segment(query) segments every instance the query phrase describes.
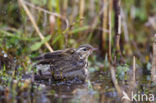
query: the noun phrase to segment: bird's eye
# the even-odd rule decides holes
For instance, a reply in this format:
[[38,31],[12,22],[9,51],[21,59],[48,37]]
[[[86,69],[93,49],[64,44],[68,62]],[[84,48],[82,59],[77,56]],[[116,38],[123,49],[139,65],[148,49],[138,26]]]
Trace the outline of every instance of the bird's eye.
[[86,47],[85,49],[84,47],[83,51],[87,51]]

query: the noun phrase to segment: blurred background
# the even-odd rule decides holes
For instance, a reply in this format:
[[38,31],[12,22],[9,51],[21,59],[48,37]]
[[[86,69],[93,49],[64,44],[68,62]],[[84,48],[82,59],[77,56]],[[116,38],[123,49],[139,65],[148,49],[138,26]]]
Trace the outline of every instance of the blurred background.
[[[110,77],[109,66],[112,61],[116,60],[116,77],[124,86],[128,80],[128,75],[132,70],[133,55],[136,59],[136,68],[138,68],[136,73],[140,76],[136,81],[140,82],[137,85],[140,91],[145,92],[155,92],[156,89],[148,90],[146,87],[153,85],[148,83],[151,80],[150,73],[152,66],[152,45],[156,31],[156,0],[0,0],[0,77],[0,96],[4,95],[6,96],[13,95],[9,102],[13,102],[18,101],[17,97],[20,95],[24,96],[19,100],[28,102],[39,101],[49,103],[50,101],[61,102],[87,102],[95,103],[98,102],[105,103],[119,102],[120,100],[114,87]],[[87,85],[61,86],[58,87],[49,85],[46,88],[44,84],[29,85],[33,82],[22,79],[24,74],[25,75],[31,74],[33,70],[31,58],[38,56],[40,54],[66,48],[76,48],[82,44],[89,44],[100,49],[89,58],[89,70],[91,74],[91,82],[88,87]],[[29,95],[33,89],[34,96],[33,100]],[[5,98],[0,98],[2,101]],[[18,84],[16,88],[15,84]],[[21,94],[27,92],[26,94]]]

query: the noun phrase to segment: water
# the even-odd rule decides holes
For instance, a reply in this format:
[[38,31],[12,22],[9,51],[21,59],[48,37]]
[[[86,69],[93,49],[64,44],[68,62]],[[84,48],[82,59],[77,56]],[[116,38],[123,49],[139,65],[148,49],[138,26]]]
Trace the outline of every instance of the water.
[[[76,82],[78,83],[64,82],[44,81],[43,80],[37,81],[32,82],[34,83],[29,83],[22,84],[22,81],[26,80],[28,78],[23,78],[21,82],[22,87],[20,89],[17,85],[18,81],[11,85],[7,87],[12,89],[10,90],[6,88],[0,88],[0,101],[3,103],[53,103],[121,103],[120,99],[112,82],[111,77],[109,70],[108,68],[106,72],[101,69],[98,70],[90,73],[90,78],[87,83]],[[142,69],[138,69],[136,72],[136,85],[137,83],[136,92],[140,95],[143,93],[147,94],[152,93],[156,96],[156,88],[154,84],[150,81],[150,77],[149,73],[148,75],[143,74]],[[125,90],[127,90],[126,88],[128,87],[128,83],[121,81],[119,83],[121,87]],[[31,77],[29,76],[28,76],[29,79]],[[147,102],[143,102],[141,103],[145,103]],[[32,79],[27,81],[28,82]]]
[[[73,84],[67,83],[58,83],[54,84],[46,83],[41,83],[41,82],[38,84],[41,89],[40,93],[39,92],[35,95],[41,97],[36,101],[40,101],[48,103],[85,103],[103,103],[107,101],[107,103],[113,103],[111,102],[117,103],[117,102],[119,103],[119,99],[116,92],[115,88],[114,88],[110,78],[108,75],[103,75],[107,73],[99,72],[95,72],[90,75],[90,81],[82,84],[83,83],[71,83]],[[41,94],[42,95],[38,95],[38,93]],[[34,97],[33,99],[35,99]]]

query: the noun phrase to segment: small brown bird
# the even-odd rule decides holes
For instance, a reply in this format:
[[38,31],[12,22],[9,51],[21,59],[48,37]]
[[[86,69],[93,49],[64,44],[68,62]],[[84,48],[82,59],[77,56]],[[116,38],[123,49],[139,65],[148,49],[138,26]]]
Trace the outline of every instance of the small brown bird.
[[88,58],[91,53],[96,49],[91,46],[91,45],[87,44],[79,46],[79,48],[75,49],[71,48],[63,50],[60,50],[49,53],[44,54],[38,57],[37,57],[33,59],[38,61],[35,66],[38,72],[38,77],[46,79],[54,78],[52,79],[57,80],[71,80],[75,79],[75,78],[80,80],[85,81],[88,76],[88,68],[87,70],[88,64]]

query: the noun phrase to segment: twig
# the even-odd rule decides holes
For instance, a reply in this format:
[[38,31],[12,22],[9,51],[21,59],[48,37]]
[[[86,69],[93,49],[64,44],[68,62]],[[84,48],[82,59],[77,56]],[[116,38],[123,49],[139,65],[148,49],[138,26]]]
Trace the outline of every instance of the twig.
[[[29,10],[25,4],[23,0],[19,0],[20,5],[21,4],[29,18],[30,18],[30,20],[32,23],[37,33],[42,40],[44,40],[44,37],[40,31],[32,15]],[[48,48],[50,52],[53,52],[53,50],[49,44],[47,43],[49,42],[45,42],[46,47]]]

